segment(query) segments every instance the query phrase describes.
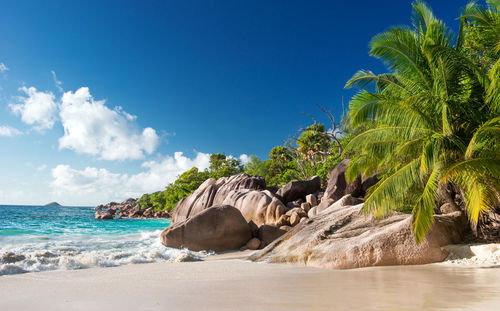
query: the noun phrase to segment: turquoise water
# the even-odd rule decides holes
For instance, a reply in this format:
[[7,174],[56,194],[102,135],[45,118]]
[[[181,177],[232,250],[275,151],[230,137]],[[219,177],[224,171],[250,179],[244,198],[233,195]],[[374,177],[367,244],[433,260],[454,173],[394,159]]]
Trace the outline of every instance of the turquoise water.
[[39,236],[65,235],[66,234],[72,235],[76,234],[89,235],[104,235],[109,234],[118,235],[163,229],[170,224],[170,219],[128,219],[128,218],[112,220],[95,220],[94,215],[95,211],[90,207],[56,207],[34,206],[14,206],[0,205],[0,236],[29,234]]
[[[14,262],[0,258],[0,275],[17,273],[64,269],[78,269],[92,267],[108,267],[127,264],[156,262],[174,260],[188,251],[168,248],[162,245],[160,239],[160,232],[170,224],[170,219],[131,219],[127,218],[111,220],[95,220],[94,211],[91,207],[56,207],[34,206],[14,206],[0,205],[0,256],[8,251],[22,256]],[[188,252],[193,256],[202,256],[205,254]]]

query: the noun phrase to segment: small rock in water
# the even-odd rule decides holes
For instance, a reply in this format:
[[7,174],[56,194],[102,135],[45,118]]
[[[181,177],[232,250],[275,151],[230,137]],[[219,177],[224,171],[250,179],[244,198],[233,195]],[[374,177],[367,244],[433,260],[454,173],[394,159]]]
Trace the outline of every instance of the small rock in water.
[[56,257],[57,255],[49,251],[44,251],[46,252],[39,252],[34,255],[38,258],[49,258]]
[[13,263],[24,260],[26,258],[24,255],[20,254],[16,254],[12,252],[4,252],[0,258],[0,261],[4,263]]
[[95,212],[95,219],[113,219],[114,217],[112,213],[108,210],[109,211],[99,211]]

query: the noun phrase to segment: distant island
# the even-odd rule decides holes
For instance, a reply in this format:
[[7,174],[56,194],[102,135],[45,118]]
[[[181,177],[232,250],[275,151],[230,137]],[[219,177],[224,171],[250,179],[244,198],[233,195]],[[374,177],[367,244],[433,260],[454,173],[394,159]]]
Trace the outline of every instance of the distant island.
[[43,205],[46,206],[52,206],[54,207],[63,206],[56,202],[50,202],[50,203]]

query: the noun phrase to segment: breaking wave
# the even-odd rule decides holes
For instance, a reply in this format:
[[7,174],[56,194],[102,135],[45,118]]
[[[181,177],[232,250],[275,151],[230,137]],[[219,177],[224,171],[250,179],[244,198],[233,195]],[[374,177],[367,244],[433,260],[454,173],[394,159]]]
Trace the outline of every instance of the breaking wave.
[[[161,230],[151,231],[120,235],[103,235],[99,236],[83,235],[39,236],[24,235],[12,237],[0,245],[0,275],[55,270],[68,270],[98,267],[111,267],[123,265],[171,261],[188,256],[194,259],[200,259],[208,255],[206,252],[195,252],[187,250],[168,248],[161,244],[160,238]],[[18,239],[23,239],[22,244]]]

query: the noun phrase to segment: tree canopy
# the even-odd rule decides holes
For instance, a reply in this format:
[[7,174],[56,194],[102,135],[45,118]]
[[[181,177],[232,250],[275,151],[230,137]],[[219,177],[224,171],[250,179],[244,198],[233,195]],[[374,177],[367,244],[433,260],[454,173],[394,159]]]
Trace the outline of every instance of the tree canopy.
[[413,3],[412,27],[398,26],[375,36],[370,43],[370,54],[386,63],[391,72],[377,75],[367,70],[359,70],[347,83],[346,87],[356,87],[361,90],[350,100],[350,119],[352,128],[364,128],[361,132],[349,142],[346,149],[357,155],[349,165],[348,176],[352,181],[360,172],[367,176],[377,171],[381,177],[381,181],[369,190],[364,206],[365,212],[382,218],[392,210],[409,208],[412,212],[412,227],[416,240],[421,242],[433,223],[433,210],[439,199],[439,190],[448,187],[455,189],[456,195],[462,196],[470,221],[476,225],[482,214],[494,207],[499,198],[500,180],[500,103],[499,99],[500,85],[500,31],[499,1],[489,1],[488,7],[484,8],[473,3],[468,5],[460,19],[460,32],[455,37],[442,21],[436,18],[429,7],[422,0]]

